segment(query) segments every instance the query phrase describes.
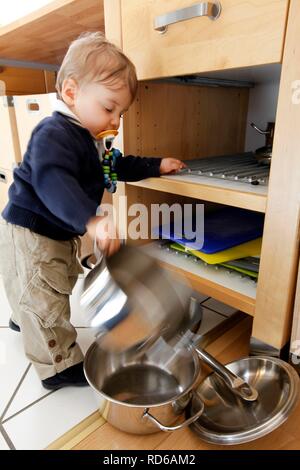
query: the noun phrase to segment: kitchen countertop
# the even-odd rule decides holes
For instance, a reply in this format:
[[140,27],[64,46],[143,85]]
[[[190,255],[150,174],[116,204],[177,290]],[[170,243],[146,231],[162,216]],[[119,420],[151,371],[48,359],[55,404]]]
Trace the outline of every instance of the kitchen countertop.
[[[300,429],[299,425],[300,415],[300,404],[288,420],[281,426],[270,434],[258,440],[241,445],[229,446],[212,445],[200,440],[189,428],[171,433],[160,432],[150,435],[132,435],[117,430],[108,423],[97,413],[93,414],[48,447],[49,450],[57,449],[72,450],[187,450],[216,450],[225,449],[270,450],[274,449],[281,450],[298,450],[300,446]],[[248,355],[249,340],[251,332],[252,319],[248,316],[208,346],[207,350],[222,362],[227,363]],[[210,370],[203,368],[203,373],[207,374]]]

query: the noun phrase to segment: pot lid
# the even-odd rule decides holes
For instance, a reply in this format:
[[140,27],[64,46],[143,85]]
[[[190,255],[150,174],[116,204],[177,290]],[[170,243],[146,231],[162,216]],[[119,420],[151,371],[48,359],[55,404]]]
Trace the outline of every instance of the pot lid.
[[257,439],[271,432],[282,424],[289,416],[299,401],[299,376],[292,366],[280,359],[269,357],[249,357],[227,364],[228,368],[237,375],[243,378],[258,391],[258,399],[253,402],[246,402],[231,392],[223,380],[214,373],[208,376],[199,386],[187,410],[188,417],[195,413],[204,402],[204,411],[200,418],[191,425],[191,429],[196,432],[201,439],[210,443],[228,445],[240,444]]

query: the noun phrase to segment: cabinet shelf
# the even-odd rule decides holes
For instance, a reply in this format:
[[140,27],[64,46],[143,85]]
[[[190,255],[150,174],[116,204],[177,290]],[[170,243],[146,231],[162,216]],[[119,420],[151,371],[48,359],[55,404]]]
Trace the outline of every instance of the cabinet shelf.
[[31,62],[59,65],[68,47],[69,43],[73,40],[81,33],[85,31],[104,31],[104,13],[103,0],[55,0],[49,4],[22,18],[5,26],[0,27],[0,59],[27,61],[29,57]]
[[130,185],[184,196],[206,201],[238,207],[255,211],[265,213],[267,201],[267,194],[268,190],[267,186],[253,186],[249,184],[214,179],[207,177],[198,177],[191,175],[175,175],[173,176],[154,178],[150,178],[136,182],[126,183]]
[[207,265],[200,261],[196,262],[191,258],[179,253],[172,252],[160,247],[160,242],[155,242],[144,245],[143,250],[158,260],[162,266],[169,270],[186,278],[191,284],[194,289],[199,291],[204,294],[211,296],[218,300],[242,311],[254,317],[256,297],[256,282],[245,276],[242,276],[221,267],[216,269],[216,267]]

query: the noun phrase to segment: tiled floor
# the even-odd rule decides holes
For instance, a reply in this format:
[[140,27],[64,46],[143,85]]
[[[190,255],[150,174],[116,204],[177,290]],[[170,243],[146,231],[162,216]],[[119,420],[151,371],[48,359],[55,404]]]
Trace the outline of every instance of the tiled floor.
[[[42,386],[34,368],[30,365],[23,352],[22,339],[21,334],[11,330],[7,327],[10,316],[10,308],[7,301],[0,276],[0,372],[1,376],[0,399],[0,450],[11,449],[43,449],[97,409],[97,403],[92,389],[88,387],[80,388],[71,387],[53,392],[45,390]],[[93,332],[86,325],[78,307],[78,297],[80,293],[80,286],[83,280],[79,279],[71,298],[72,316],[72,322],[78,331],[78,342],[84,353],[94,339]]]
[[[0,372],[1,376],[0,397],[0,450],[11,449],[43,449],[96,410],[97,406],[97,401],[93,391],[90,387],[80,388],[71,387],[52,392],[43,388],[35,371],[26,358],[23,351],[21,334],[10,330],[7,325],[10,317],[10,308],[7,302],[0,275]],[[78,333],[78,342],[84,353],[94,339],[93,332],[87,326],[78,307],[78,298],[83,280],[80,278],[71,297],[72,322]],[[202,335],[207,329],[216,325],[224,316],[228,316],[235,311],[212,299],[196,294],[199,300],[205,307],[203,314],[204,321]]]

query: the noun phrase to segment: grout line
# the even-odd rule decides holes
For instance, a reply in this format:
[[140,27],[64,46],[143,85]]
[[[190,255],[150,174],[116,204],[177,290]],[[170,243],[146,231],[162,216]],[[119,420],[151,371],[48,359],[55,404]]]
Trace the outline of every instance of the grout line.
[[57,391],[58,390],[50,390],[52,391],[48,392],[44,395],[33,402],[29,404],[23,408],[7,418],[2,421],[2,425],[6,423],[17,416],[18,415],[30,408],[34,405],[41,401],[45,398]]
[[15,446],[14,445],[6,431],[2,425],[0,423],[0,434],[4,439],[10,450],[16,450]]
[[21,386],[31,366],[31,364],[28,364],[28,365],[19,382],[16,388],[6,406],[1,416],[0,417],[0,424],[5,416],[5,415],[12,402]]

